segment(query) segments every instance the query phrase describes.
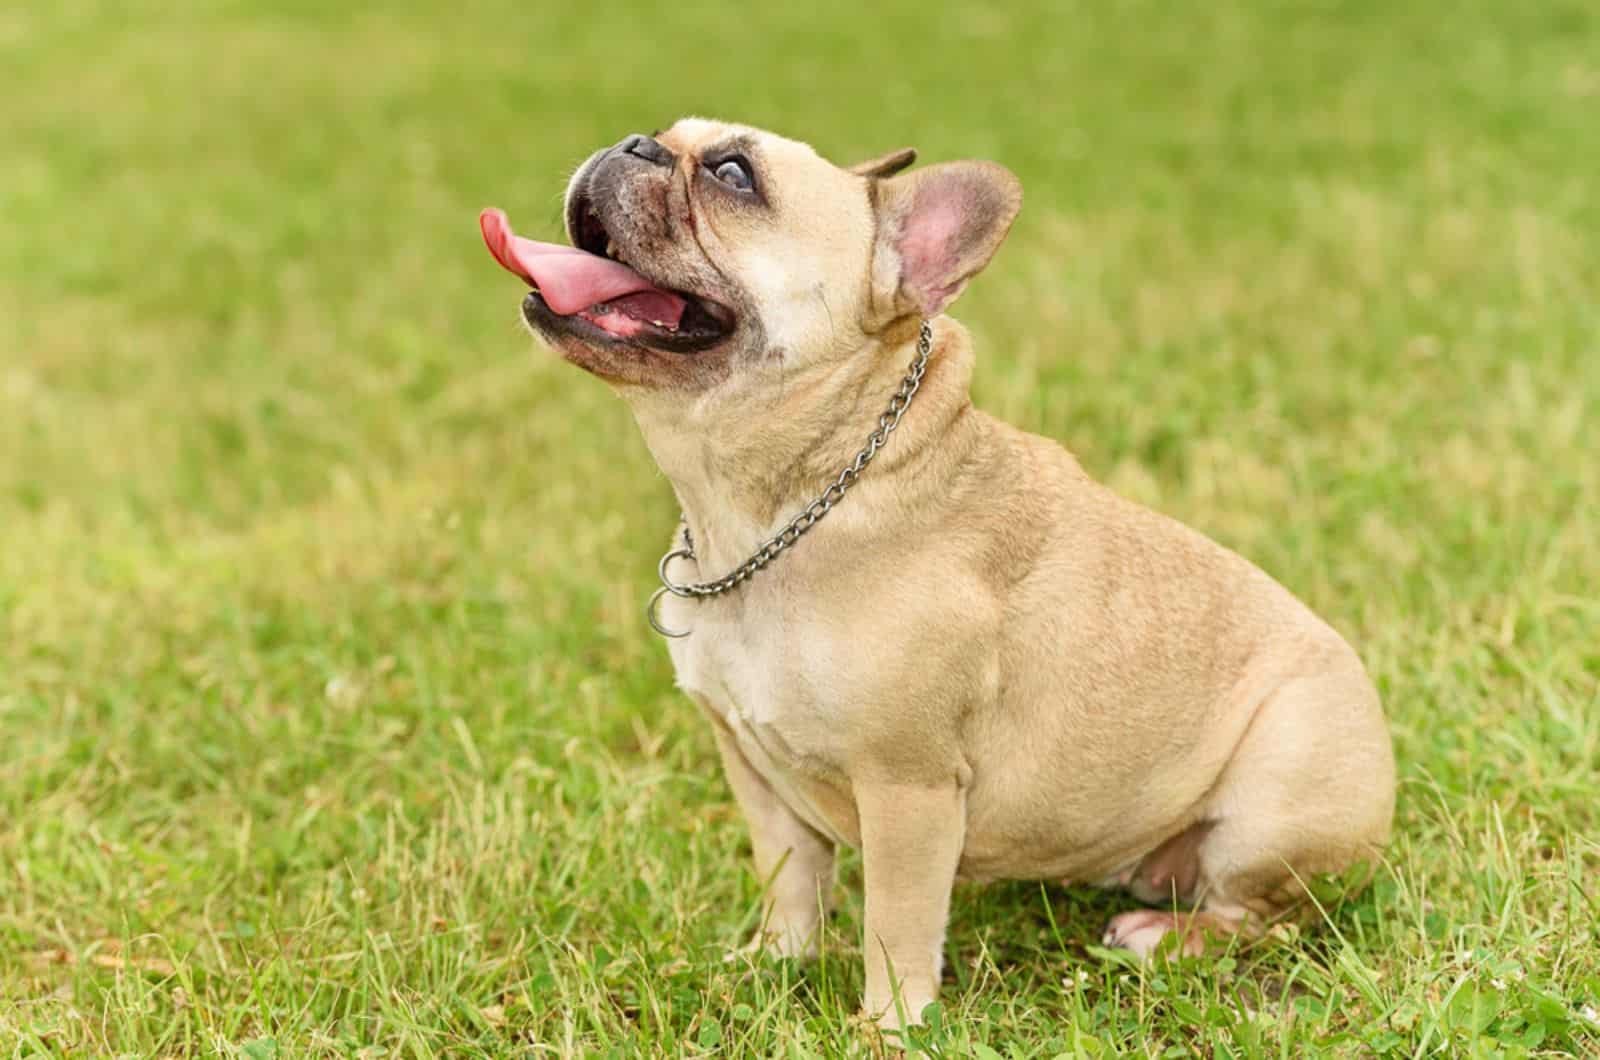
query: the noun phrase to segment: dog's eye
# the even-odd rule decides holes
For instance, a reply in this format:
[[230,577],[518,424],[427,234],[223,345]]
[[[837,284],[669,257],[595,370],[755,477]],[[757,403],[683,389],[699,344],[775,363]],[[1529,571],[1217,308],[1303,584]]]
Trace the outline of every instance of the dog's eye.
[[724,185],[738,191],[752,191],[754,182],[747,163],[743,159],[735,157],[720,161],[712,167],[712,175]]

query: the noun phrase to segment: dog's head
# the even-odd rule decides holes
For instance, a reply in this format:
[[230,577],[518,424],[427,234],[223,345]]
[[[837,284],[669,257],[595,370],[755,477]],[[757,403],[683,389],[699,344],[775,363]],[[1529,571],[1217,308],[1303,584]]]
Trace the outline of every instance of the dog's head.
[[807,146],[758,129],[690,118],[655,136],[633,135],[591,156],[571,179],[564,211],[570,248],[515,238],[500,211],[483,212],[484,238],[501,264],[531,283],[522,311],[529,324],[568,359],[618,384],[705,390],[736,376],[744,366],[777,360],[791,368],[850,353],[891,326],[939,314],[996,252],[1020,207],[1021,186],[1010,172],[990,162],[954,162],[903,173],[916,156],[909,148],[851,168],[836,167]]

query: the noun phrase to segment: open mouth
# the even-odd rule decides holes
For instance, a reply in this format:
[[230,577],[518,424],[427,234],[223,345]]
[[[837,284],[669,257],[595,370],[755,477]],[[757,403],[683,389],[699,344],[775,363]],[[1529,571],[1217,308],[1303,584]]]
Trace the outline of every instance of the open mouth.
[[594,211],[581,208],[576,226],[577,247],[538,242],[514,235],[504,211],[487,208],[480,213],[480,225],[487,247],[502,267],[522,278],[532,288],[524,303],[524,313],[533,324],[558,327],[591,342],[619,342],[676,352],[697,352],[718,343],[734,329],[734,315],[724,306],[696,295],[658,285],[618,258],[612,238]]

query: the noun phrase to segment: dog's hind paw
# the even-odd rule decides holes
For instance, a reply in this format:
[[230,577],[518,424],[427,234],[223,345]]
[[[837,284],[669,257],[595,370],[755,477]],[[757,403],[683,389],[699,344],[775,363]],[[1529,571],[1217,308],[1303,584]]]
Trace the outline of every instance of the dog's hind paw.
[[1127,950],[1142,958],[1148,958],[1157,952],[1169,935],[1177,935],[1178,939],[1172,951],[1175,955],[1198,956],[1205,950],[1206,928],[1217,928],[1206,914],[1151,910],[1145,909],[1119,914],[1111,919],[1102,936],[1102,944],[1107,947]]

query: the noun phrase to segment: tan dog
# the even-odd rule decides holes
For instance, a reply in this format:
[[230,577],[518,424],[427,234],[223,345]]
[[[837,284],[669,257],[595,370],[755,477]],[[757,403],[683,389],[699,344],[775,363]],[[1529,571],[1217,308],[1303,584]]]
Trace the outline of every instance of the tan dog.
[[593,156],[570,182],[565,215],[575,249],[517,239],[498,210],[484,212],[484,234],[500,262],[536,286],[523,305],[527,322],[568,359],[608,380],[626,399],[685,513],[694,555],[668,562],[669,578],[709,583],[740,567],[850,465],[915,358],[921,322],[932,322],[926,373],[897,429],[816,526],[728,592],[702,598],[665,597],[660,623],[691,633],[669,644],[679,683],[711,719],[730,784],[750,824],[757,869],[768,885],[759,944],[786,956],[814,952],[839,843],[863,850],[867,1010],[890,1027],[915,1019],[937,992],[950,892],[955,879],[1047,878],[1123,887],[1155,907],[1113,917],[1104,941],[1147,955],[1171,932],[1186,954],[1200,951],[1205,934],[1253,933],[1306,903],[1302,880],[1374,859],[1389,834],[1395,785],[1391,748],[1377,696],[1356,655],[1340,636],[1258,568],[1201,535],[1097,486],[1063,448],[975,411],[967,394],[974,359],[966,330],[941,313],[996,251],[1021,205],[1017,179],[991,162],[957,162],[901,174],[914,155],[906,150],[851,169],[836,168],[805,145],[752,129],[691,118],[656,138],[636,136]]

